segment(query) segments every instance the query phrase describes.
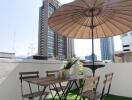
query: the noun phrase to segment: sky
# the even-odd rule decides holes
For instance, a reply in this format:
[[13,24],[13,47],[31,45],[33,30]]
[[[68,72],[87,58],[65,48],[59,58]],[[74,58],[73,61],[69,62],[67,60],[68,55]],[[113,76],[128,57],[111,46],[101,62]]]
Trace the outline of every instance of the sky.
[[[28,55],[37,53],[38,37],[38,24],[39,12],[39,8],[42,4],[42,0],[1,0],[0,7],[0,52],[15,52],[16,54],[16,56],[26,56]],[[91,53],[91,40],[86,39],[86,40],[75,39],[75,54],[80,57],[83,58],[87,55],[90,55]],[[94,45],[95,43],[95,54],[97,54],[99,60],[101,58],[100,53],[100,48],[99,39],[96,39]],[[115,47],[115,51],[122,50],[120,37],[116,35],[115,40],[116,44]],[[71,0],[58,0],[59,2],[63,4],[66,3],[73,1]]]

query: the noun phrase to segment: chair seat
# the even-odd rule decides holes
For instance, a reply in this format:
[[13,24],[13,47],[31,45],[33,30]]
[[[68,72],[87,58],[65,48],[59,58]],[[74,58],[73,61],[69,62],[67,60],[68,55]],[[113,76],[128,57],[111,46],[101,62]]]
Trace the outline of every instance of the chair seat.
[[90,90],[86,92],[84,92],[80,95],[83,97],[86,97],[91,100],[95,100],[100,98],[101,96],[101,94],[99,92],[91,90]]
[[31,98],[41,96],[42,94],[44,95],[48,95],[49,93],[50,92],[45,92],[43,93],[43,91],[37,91],[39,92],[34,92],[31,94],[32,93],[26,94],[24,94],[23,97],[27,98]]

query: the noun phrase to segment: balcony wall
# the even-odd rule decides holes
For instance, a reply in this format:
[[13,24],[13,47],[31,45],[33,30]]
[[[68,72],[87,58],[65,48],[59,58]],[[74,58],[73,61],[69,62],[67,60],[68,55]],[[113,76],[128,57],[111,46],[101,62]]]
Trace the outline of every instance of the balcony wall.
[[[54,70],[62,68],[64,66],[65,62],[61,61],[47,61],[29,60],[22,60],[4,59],[0,59],[0,100],[21,100],[20,84],[19,77],[19,72],[24,71],[38,71],[40,72],[40,76],[45,76],[45,71],[48,70]],[[99,85],[99,89],[97,90],[101,91],[102,89],[102,81],[104,78],[104,74],[110,72],[114,72],[114,77],[112,82],[111,93],[117,95],[125,96],[130,97],[132,97],[132,87],[131,89],[132,81],[132,77],[131,79],[132,73],[132,63],[117,63],[119,64],[111,63],[107,63],[105,67],[96,70],[96,75],[100,75],[101,77],[100,83]],[[87,73],[90,75],[92,74],[90,70],[86,68],[85,73]]]

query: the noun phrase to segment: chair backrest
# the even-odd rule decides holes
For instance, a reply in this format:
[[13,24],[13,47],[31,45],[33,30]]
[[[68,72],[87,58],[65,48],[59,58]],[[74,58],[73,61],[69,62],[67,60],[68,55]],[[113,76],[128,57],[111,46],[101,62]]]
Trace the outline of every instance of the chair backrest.
[[[37,71],[33,71],[31,72],[19,72],[20,77],[19,78],[21,82],[21,89],[22,97],[24,93],[23,92],[23,79],[34,78],[39,78],[39,72]],[[39,87],[38,86],[38,88],[39,88]]]
[[53,76],[58,72],[60,71],[58,70],[52,70],[50,71],[46,71],[46,76]]
[[92,77],[94,76],[90,76],[84,80],[84,84],[83,85],[81,93],[82,91],[82,93],[90,90],[95,90],[96,91],[100,78],[100,76],[96,76]]
[[[105,80],[103,82],[104,86],[103,87],[101,98],[106,95],[107,97],[109,95],[110,87],[111,89],[111,84],[113,76],[113,72],[109,73],[105,75]],[[107,93],[104,92],[107,91]],[[107,89],[106,87],[107,85]]]
[[23,79],[32,78],[39,78],[39,72],[37,71],[33,71],[31,72],[19,72],[21,82]]

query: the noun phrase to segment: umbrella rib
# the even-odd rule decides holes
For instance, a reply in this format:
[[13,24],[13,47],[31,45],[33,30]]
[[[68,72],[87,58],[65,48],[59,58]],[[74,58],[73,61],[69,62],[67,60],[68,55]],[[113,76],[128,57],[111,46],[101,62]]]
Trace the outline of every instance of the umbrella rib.
[[[103,21],[103,19],[109,19],[109,20],[106,20],[109,21],[110,19],[113,19],[105,16],[105,15],[102,15],[102,17],[104,16],[104,18],[103,19],[102,18],[98,16],[98,17],[101,20],[101,23],[105,23],[107,27],[108,27],[107,24],[105,22],[107,21]],[[104,36],[107,37],[104,31]],[[103,29],[102,25],[101,25],[101,28]],[[113,35],[113,31],[112,30],[110,30],[112,32]],[[110,28],[107,28],[110,29]],[[106,18],[105,17],[106,17]]]
[[108,8],[112,8],[125,7],[131,7],[132,6],[131,2],[130,4],[122,5],[113,5],[107,6],[109,5],[104,5],[104,7]]
[[[58,32],[61,28],[62,30],[62,26],[63,27],[65,23],[63,24],[62,25],[59,29],[59,30],[57,30]],[[69,25],[65,28],[66,29],[62,31],[64,31],[71,25]],[[74,22],[72,23],[70,24],[73,25],[76,23]],[[73,30],[73,28],[70,29]],[[68,23],[70,22],[65,22]],[[81,23],[81,20],[80,21]],[[68,34],[67,33],[67,35],[68,35]]]
[[[79,29],[78,27],[78,30],[82,27],[81,24]],[[68,36],[70,34],[69,32]],[[83,16],[83,18],[84,18],[84,17]],[[80,21],[81,23],[81,20]],[[84,22],[85,22],[85,21],[84,20]],[[77,24],[78,24],[78,23],[77,22]],[[76,35],[77,35],[77,34],[76,33]],[[76,37],[76,36],[75,35],[75,37]]]
[[[89,23],[89,20],[91,19],[87,19],[86,25],[90,24]],[[85,27],[84,31],[87,29],[87,28],[88,27],[84,26]],[[83,37],[83,36],[82,35],[82,37]]]
[[[87,23],[87,25],[90,25],[91,23],[90,17]],[[90,33],[91,33],[89,29],[89,39],[90,37]],[[85,25],[85,27],[86,27],[86,26]]]
[[[90,17],[89,19],[87,18],[87,22],[86,22],[86,25],[82,24],[82,26],[84,26],[85,27],[85,31],[87,29],[87,27],[89,27],[91,23]],[[90,37],[90,34],[89,34],[89,37]],[[85,22],[84,23],[85,23]],[[88,25],[89,25],[89,26]]]
[[82,2],[89,8],[90,8],[90,7],[85,0],[79,0]]
[[[66,19],[66,21],[70,19],[72,16],[70,15],[69,15],[65,17],[64,15],[64,19]],[[58,21],[58,20],[59,19],[61,18],[57,17],[55,18],[58,18],[58,19],[55,20],[55,19],[53,16],[51,19],[50,17],[51,20],[53,18],[55,21],[52,21],[52,23],[54,23]],[[80,16],[79,12],[78,14],[74,14],[78,16],[79,14]],[[64,20],[63,19],[63,21],[64,21]]]
[[71,6],[74,7],[72,6],[80,8],[85,8],[85,7],[74,5],[68,5],[70,4],[66,5],[67,6]]
[[[114,34],[113,30],[111,30],[111,27],[110,29],[108,24],[104,22],[106,25],[106,26],[114,36],[115,35],[117,34]],[[100,17],[98,18],[102,21],[104,20]]]
[[110,6],[103,6],[107,8],[112,8],[125,7],[131,7],[132,5],[131,3],[129,3],[125,5],[120,5],[116,6],[118,5]]
[[113,10],[119,11],[117,10],[124,11],[132,11],[132,9],[127,9],[127,10],[123,8],[124,9],[121,9],[117,8],[119,9],[111,8],[107,8],[104,10],[110,10],[115,11]]
[[[68,17],[64,18],[67,19],[62,21],[62,22],[66,21],[64,22],[68,21],[70,21],[68,20],[72,18]],[[85,21],[85,18],[81,16],[80,12],[78,15],[75,16],[79,16],[79,14],[81,18],[82,17]],[[58,25],[63,23],[58,23],[60,24],[55,25],[57,24],[52,25],[53,27]],[[56,20],[51,23],[54,23],[58,21],[59,20]],[[77,23],[76,20],[75,23]],[[72,17],[72,16],[71,15],[71,17]],[[78,19],[79,19],[79,18],[78,17]],[[78,22],[78,24],[79,24],[79,23]]]
[[[74,25],[76,23],[74,22],[70,25]],[[67,29],[66,27],[64,31]],[[73,30],[73,28],[70,29]],[[69,23],[68,21],[67,23]],[[68,25],[67,27],[69,27]],[[81,20],[80,21],[81,23]],[[63,25],[62,24],[62,26],[63,26]],[[60,29],[61,29],[61,28],[60,27]],[[59,30],[58,29],[58,31],[59,31]]]
[[72,9],[68,10],[66,10],[62,11],[64,10],[60,11],[59,10],[56,12],[64,12],[68,11],[69,12],[70,11],[81,10],[86,8],[73,8],[75,9],[70,10]]
[[[56,31],[58,32],[59,30],[64,28],[64,25],[65,23],[61,25]],[[74,21],[73,23],[69,23],[71,24],[75,24]],[[66,28],[70,26],[69,25],[65,28],[66,29],[68,29]],[[68,23],[70,22],[66,22],[66,24]]]
[[93,6],[93,8],[94,8],[98,0],[96,0]]
[[130,1],[132,0],[124,0],[122,1],[112,2],[105,5],[104,6],[116,5],[124,2]]
[[100,26],[101,28],[105,37],[107,36],[105,33],[104,29],[103,28],[101,24]]
[[132,20],[130,20],[126,18],[122,17],[117,14],[115,14],[115,17],[117,17],[121,19],[125,20],[129,22],[130,21],[132,21]]
[[[124,0],[122,1],[113,2],[109,3],[103,2],[96,6],[97,7],[103,6],[101,5],[106,6],[117,4],[124,2],[130,1],[132,0]],[[106,3],[107,4],[105,4],[105,3]],[[104,5],[103,5],[103,4],[104,4]]]
[[[122,32],[122,29],[120,28],[118,28],[120,27],[116,25],[111,22],[111,20],[108,20],[106,21],[110,23]],[[103,16],[106,17],[108,16]],[[112,19],[113,19],[113,18],[112,17]]]
[[[110,20],[113,20],[123,25],[125,24],[114,19],[114,16],[116,16],[116,14],[114,16],[112,16],[112,18]],[[120,18],[125,20],[128,21],[127,19],[118,16],[118,18]],[[127,28],[130,28],[130,26],[127,25],[125,25]],[[108,16],[110,16],[108,15]],[[109,17],[108,18],[109,18]]]
[[[75,36],[76,37],[79,31],[79,29],[82,27],[79,23],[80,27],[76,30],[78,30]],[[70,33],[72,32],[68,33],[69,36]],[[81,20],[80,21],[81,23]],[[84,21],[85,23],[85,20]],[[77,24],[78,24],[78,23],[77,22]]]
[[[68,13],[70,12],[66,13],[66,11],[64,11],[64,14],[69,15],[77,14],[81,12],[81,10],[79,11],[72,12]],[[63,14],[61,15],[55,15],[52,17],[49,18],[61,17],[59,16],[65,16]],[[71,11],[73,11],[72,9]]]
[[[132,15],[129,14],[127,13],[125,13],[124,11],[122,12],[121,11],[114,11],[109,9],[109,10],[108,9],[105,12],[108,13],[110,10],[112,13],[123,14],[124,15],[124,14],[129,16],[132,16]],[[124,12],[124,13],[123,13]]]
[[[95,19],[99,24],[99,21],[98,21],[96,16],[95,15]],[[96,29],[96,34],[98,38],[97,28]],[[96,23],[96,22],[95,21],[95,23]]]
[[[52,26],[54,27],[59,25],[63,23],[57,23],[54,22],[59,22],[58,21],[58,20],[54,21],[52,23],[53,25]],[[70,22],[69,18],[70,19],[72,18],[68,17],[66,18],[64,18],[66,19],[61,22],[65,23],[66,22],[69,21]],[[54,25],[53,23],[55,23]],[[65,21],[65,22],[64,22],[64,21]]]

